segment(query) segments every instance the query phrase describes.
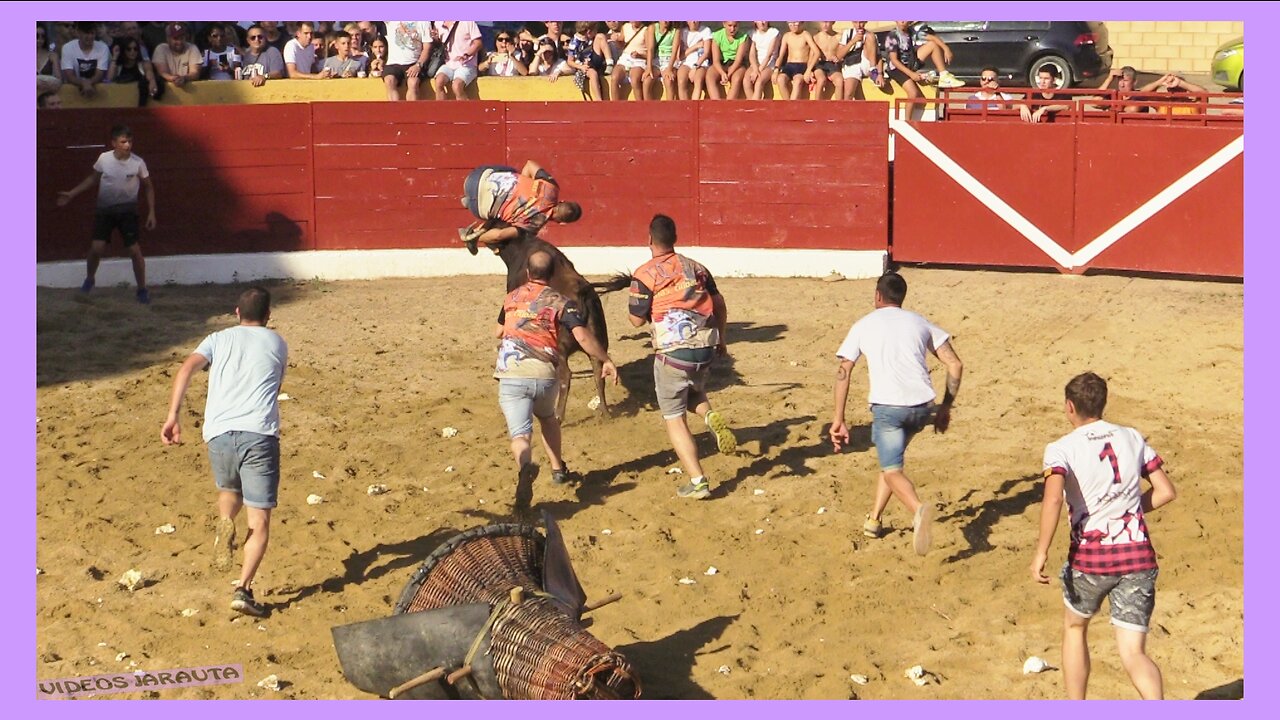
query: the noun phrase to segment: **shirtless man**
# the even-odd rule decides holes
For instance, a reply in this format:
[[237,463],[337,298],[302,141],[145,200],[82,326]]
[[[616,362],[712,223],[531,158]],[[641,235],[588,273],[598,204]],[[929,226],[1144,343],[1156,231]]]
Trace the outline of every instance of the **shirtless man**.
[[813,40],[819,51],[819,58],[814,71],[814,79],[811,85],[811,99],[816,101],[820,98],[826,83],[830,81],[834,88],[831,100],[843,100],[843,78],[839,59],[840,35],[833,29],[834,21],[819,21],[820,31],[813,36]]
[[803,23],[799,21],[792,21],[788,23],[788,32],[781,36],[781,49],[775,64],[775,80],[779,89],[778,97],[789,97],[793,100],[798,99],[805,86],[815,81],[814,69],[823,52],[814,42],[813,36],[802,28]]

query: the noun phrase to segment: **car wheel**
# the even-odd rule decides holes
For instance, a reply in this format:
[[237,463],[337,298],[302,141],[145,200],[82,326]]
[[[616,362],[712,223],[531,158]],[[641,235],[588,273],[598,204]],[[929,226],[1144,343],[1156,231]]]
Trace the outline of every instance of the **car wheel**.
[[1030,67],[1028,75],[1028,87],[1036,87],[1036,76],[1042,67],[1052,67],[1056,72],[1058,79],[1056,87],[1061,88],[1071,88],[1074,80],[1070,63],[1064,58],[1057,55],[1045,55],[1036,59]]
[[1239,89],[1242,94],[1244,93],[1244,72],[1242,68],[1238,81]]

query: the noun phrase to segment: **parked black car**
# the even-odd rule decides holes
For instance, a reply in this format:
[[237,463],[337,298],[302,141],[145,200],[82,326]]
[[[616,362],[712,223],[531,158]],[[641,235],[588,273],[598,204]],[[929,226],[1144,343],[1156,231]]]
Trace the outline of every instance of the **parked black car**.
[[1028,87],[1035,87],[1035,77],[1040,68],[1048,65],[1056,68],[1060,87],[1070,87],[1081,84],[1095,84],[1110,71],[1113,56],[1105,23],[1081,21],[930,21],[918,23],[914,28],[918,41],[928,27],[952,49],[954,58],[948,69],[954,75],[976,85],[981,69],[986,66],[996,66],[1004,84]]

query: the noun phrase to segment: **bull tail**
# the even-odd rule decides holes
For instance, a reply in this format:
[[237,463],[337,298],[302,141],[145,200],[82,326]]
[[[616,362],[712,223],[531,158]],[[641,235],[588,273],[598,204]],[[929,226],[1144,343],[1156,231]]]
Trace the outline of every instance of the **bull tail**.
[[618,291],[629,288],[631,284],[632,278],[629,274],[621,273],[617,273],[608,280],[601,282],[591,283],[592,289],[601,294]]

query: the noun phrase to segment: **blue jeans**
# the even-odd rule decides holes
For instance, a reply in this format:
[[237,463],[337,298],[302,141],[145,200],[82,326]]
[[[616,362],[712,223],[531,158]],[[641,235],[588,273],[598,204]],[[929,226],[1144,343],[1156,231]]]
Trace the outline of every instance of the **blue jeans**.
[[872,439],[877,451],[879,462],[882,470],[901,470],[904,464],[905,450],[911,439],[921,430],[929,424],[933,410],[933,403],[927,403],[915,406],[872,405]]
[[211,439],[208,443],[208,454],[218,490],[234,492],[242,495],[245,506],[261,509],[270,509],[276,507],[280,475],[279,468],[279,437],[243,431],[228,431]]
[[508,426],[509,437],[531,436],[533,427],[533,417],[538,417],[541,421],[553,416],[558,395],[558,382],[554,379],[520,378],[500,378],[499,383],[498,400]]

